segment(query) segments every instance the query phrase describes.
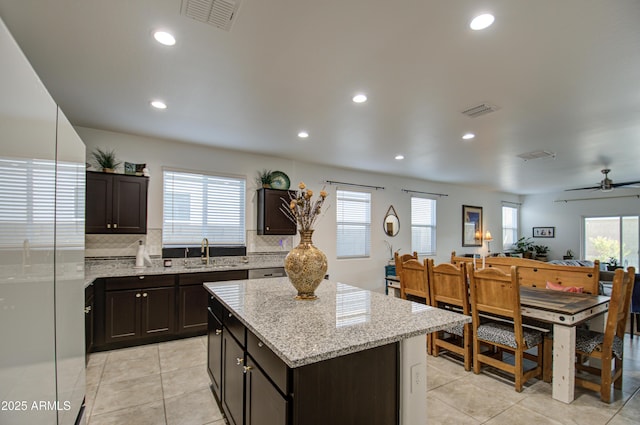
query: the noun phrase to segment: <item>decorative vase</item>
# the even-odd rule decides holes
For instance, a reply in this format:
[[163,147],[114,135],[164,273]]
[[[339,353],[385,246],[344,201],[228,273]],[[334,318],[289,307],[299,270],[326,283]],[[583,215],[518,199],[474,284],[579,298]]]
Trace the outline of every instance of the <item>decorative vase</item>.
[[114,169],[112,168],[103,168],[103,172],[106,173],[114,173]]
[[327,260],[325,254],[313,245],[312,240],[313,229],[305,231],[299,231],[300,237],[300,243],[288,253],[284,261],[284,267],[290,281],[298,292],[296,299],[303,300],[313,300],[318,298],[314,292],[324,278],[327,268]]

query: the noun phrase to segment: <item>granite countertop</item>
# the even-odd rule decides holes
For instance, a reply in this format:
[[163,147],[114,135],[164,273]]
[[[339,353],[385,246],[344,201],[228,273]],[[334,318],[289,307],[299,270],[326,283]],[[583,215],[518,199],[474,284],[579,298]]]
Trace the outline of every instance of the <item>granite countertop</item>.
[[470,322],[470,317],[347,285],[326,280],[322,282],[316,292],[318,299],[311,301],[295,300],[296,291],[286,278],[274,278],[205,283],[205,287],[239,318],[242,323],[282,359],[289,367],[293,368],[395,342],[418,335],[440,330],[453,325]]
[[241,262],[235,263],[203,265],[197,260],[195,261],[191,260],[189,264],[185,266],[183,259],[172,259],[173,265],[170,267],[165,267],[161,265],[161,261],[154,261],[154,265],[139,269],[133,267],[133,262],[116,262],[106,265],[99,265],[91,267],[87,267],[85,271],[85,287],[92,283],[97,278],[149,275],[177,274],[237,270],[246,270],[279,267],[283,267],[283,257],[276,257],[270,258],[266,257],[256,261]]

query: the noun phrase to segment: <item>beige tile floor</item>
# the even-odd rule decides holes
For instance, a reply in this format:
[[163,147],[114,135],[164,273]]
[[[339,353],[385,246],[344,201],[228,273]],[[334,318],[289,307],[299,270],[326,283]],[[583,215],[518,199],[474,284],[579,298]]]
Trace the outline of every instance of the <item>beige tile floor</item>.
[[[91,354],[87,368],[86,415],[89,425],[118,424],[165,425],[223,425],[224,421],[210,390],[206,364],[206,337],[197,337],[182,340]],[[625,369],[623,389],[614,393],[614,401],[610,404],[602,403],[596,393],[577,389],[575,401],[570,406],[551,399],[551,385],[537,380],[531,380],[521,394],[515,392],[511,381],[485,371],[479,375],[464,371],[460,363],[446,356],[427,358],[427,407],[429,424],[542,424],[617,425],[640,423],[640,337],[630,340],[627,334],[625,341]]]

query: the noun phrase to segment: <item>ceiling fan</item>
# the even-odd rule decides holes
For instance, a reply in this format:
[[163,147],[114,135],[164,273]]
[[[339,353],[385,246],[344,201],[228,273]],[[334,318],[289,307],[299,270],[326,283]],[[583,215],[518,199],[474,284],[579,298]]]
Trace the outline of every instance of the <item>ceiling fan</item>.
[[608,173],[612,170],[608,169],[602,169],[600,173],[604,174],[604,178],[597,186],[593,186],[566,190],[566,191],[585,190],[600,190],[603,192],[608,192],[612,191],[616,188],[625,186],[636,187],[640,187],[640,186],[633,186],[635,185],[639,185],[640,181],[635,181],[619,183],[614,183],[610,178],[609,180]]

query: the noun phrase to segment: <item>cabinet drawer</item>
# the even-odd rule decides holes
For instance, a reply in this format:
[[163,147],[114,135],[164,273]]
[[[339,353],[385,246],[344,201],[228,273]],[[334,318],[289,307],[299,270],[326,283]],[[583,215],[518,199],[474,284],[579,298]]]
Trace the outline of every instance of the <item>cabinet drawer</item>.
[[231,270],[227,271],[201,272],[182,274],[179,275],[179,286],[198,284],[202,285],[205,282],[210,282],[236,280],[247,279],[248,274],[247,270]]
[[139,275],[135,276],[107,278],[105,278],[105,290],[110,291],[115,290],[138,289],[157,287],[167,287],[175,285],[175,275]]
[[224,308],[223,324],[237,340],[244,349],[246,344],[245,339],[245,327],[243,323],[233,314]]
[[215,318],[221,323],[223,322],[223,316],[226,309],[224,307],[219,300],[212,295],[209,294],[209,300],[208,304],[211,311]]
[[288,367],[276,354],[254,335],[251,331],[247,331],[247,352],[273,382],[283,394],[287,395],[289,392]]

